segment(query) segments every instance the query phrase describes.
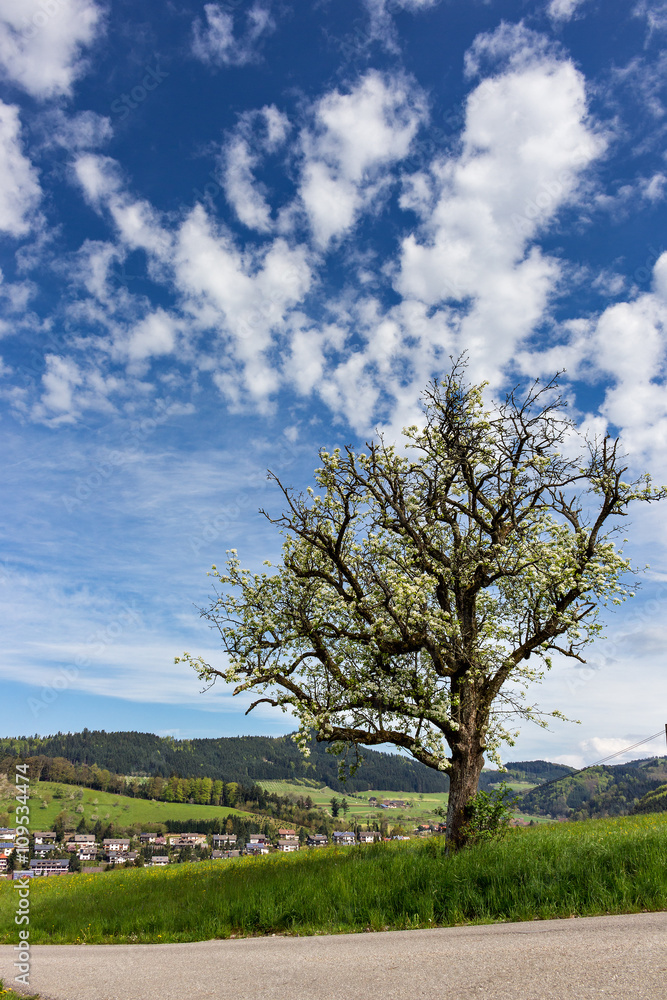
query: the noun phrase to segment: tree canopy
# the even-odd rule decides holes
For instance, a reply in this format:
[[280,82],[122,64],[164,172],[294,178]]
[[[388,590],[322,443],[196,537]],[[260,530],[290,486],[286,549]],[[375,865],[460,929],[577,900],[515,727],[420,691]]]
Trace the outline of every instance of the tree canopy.
[[484,385],[469,385],[464,362],[458,360],[444,379],[428,385],[423,397],[424,422],[406,428],[401,449],[379,436],[360,451],[350,447],[321,452],[314,485],[303,494],[283,485],[276,474],[268,472],[284,496],[285,511],[277,517],[261,511],[284,535],[281,565],[256,574],[242,567],[236,549],[230,550],[225,570],[211,569],[219,584],[214,602],[201,613],[219,632],[228,663],[218,667],[184,653],[205,682],[219,677],[236,684],[235,693],[253,689],[261,695],[251,707],[264,701],[297,715],[304,749],[311,731],[336,749],[390,743],[450,777],[447,835],[455,844],[465,843],[467,817],[486,753],[496,760],[501,743],[512,742],[516,719],[532,719],[542,724],[558,711],[543,713],[526,698],[526,686],[541,678],[554,652],[581,660],[583,647],[600,633],[599,607],[633,596],[627,580],[631,566],[612,537],[632,502],[660,500],[666,491],[653,488],[648,474],[629,482],[617,440],[585,438],[566,415],[556,379],[511,394],[492,409],[484,405]]

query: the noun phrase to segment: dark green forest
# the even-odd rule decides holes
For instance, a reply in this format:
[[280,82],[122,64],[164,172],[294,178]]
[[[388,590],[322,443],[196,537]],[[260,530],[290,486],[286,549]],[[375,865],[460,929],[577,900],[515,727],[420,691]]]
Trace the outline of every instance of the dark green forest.
[[305,758],[289,736],[276,738],[251,736],[211,739],[178,740],[146,733],[92,731],[85,729],[80,733],[61,733],[45,737],[0,738],[0,756],[40,756],[65,758],[75,764],[95,765],[116,774],[126,775],[218,779],[250,785],[259,780],[296,780],[324,784],[339,792],[365,791],[369,789],[421,792],[439,792],[448,790],[448,778],[420,763],[395,754],[384,753],[362,748],[363,763],[357,772],[342,783],[338,775],[339,758],[327,752],[326,745],[311,740],[309,757]]

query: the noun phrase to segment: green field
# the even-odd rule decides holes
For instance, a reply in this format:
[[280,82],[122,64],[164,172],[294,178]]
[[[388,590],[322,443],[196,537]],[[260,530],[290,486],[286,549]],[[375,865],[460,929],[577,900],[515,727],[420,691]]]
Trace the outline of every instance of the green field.
[[[98,819],[106,823],[113,822],[118,828],[177,820],[225,818],[231,814],[248,817],[248,813],[227,807],[161,802],[118,795],[87,788],[50,782],[38,782],[32,785],[32,794],[29,801],[30,807],[29,825],[31,830],[49,830],[58,814],[65,812],[71,821],[66,825],[75,829],[82,817],[94,823]],[[7,812],[12,826],[15,798],[0,799],[0,813]]]
[[[443,837],[346,848],[315,849],[291,855],[174,865],[164,869],[125,869],[94,875],[75,874],[34,880],[30,887],[31,943],[100,943],[189,941],[252,935],[332,933],[442,926],[667,909],[667,813],[511,830],[505,840],[446,855]],[[13,921],[17,897],[9,881],[0,882],[0,943],[13,943],[16,933]]]
[[[434,811],[439,808],[446,808],[448,793],[417,793],[381,790],[371,790],[354,793],[347,793],[336,792],[328,786],[314,788],[284,781],[257,781],[266,790],[283,796],[310,797],[315,804],[331,812],[330,802],[334,796],[340,801],[345,798],[349,807],[346,815],[341,811],[339,818],[342,827],[352,824],[366,825],[375,821],[385,820],[392,826],[407,822],[411,826],[421,822],[428,822],[441,819]],[[400,799],[409,803],[406,809],[389,809],[371,808],[368,801],[373,796],[380,801],[388,799]]]
[[[350,824],[367,825],[371,822],[384,820],[391,826],[402,824],[411,827],[421,823],[441,821],[441,816],[436,812],[437,808],[446,810],[448,797],[447,793],[421,793],[379,790],[371,790],[354,793],[345,793],[335,792],[329,787],[315,788],[295,783],[277,781],[257,781],[266,790],[283,796],[310,797],[316,805],[330,812],[330,801],[334,796],[340,800],[344,797],[347,801],[349,808],[347,814],[340,813],[340,823],[345,826],[344,819]],[[390,799],[400,799],[409,803],[406,809],[374,809],[369,806],[368,799],[375,796],[379,801]],[[516,791],[528,791],[535,785],[513,781],[507,784]]]

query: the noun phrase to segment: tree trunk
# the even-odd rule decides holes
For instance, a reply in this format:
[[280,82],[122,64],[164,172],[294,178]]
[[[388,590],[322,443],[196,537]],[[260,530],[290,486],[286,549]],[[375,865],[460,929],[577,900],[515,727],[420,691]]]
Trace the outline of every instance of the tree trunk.
[[465,846],[469,836],[467,828],[468,817],[466,808],[471,798],[477,793],[479,779],[484,762],[484,752],[477,739],[468,743],[457,745],[453,750],[451,761],[450,784],[446,823],[446,838],[448,845],[456,849]]

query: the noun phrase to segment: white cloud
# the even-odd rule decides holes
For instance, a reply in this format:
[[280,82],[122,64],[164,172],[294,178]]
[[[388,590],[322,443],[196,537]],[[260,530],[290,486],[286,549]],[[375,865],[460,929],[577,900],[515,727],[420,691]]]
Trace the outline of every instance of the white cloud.
[[225,352],[215,360],[217,386],[233,402],[238,402],[244,390],[264,407],[270,394],[278,388],[280,376],[268,354],[284,328],[288,314],[302,301],[312,282],[312,274],[305,247],[291,247],[282,239],[277,239],[255,255],[240,252],[227,232],[216,229],[201,206],[196,206],[179,230],[174,262],[176,286],[183,298],[183,308],[196,319],[199,328],[217,331]]
[[662,172],[658,172],[650,177],[642,180],[640,185],[642,194],[647,200],[654,204],[662,200],[665,196],[665,188],[667,184],[667,178]]
[[125,347],[128,358],[132,361],[143,361],[150,358],[172,353],[174,349],[176,331],[174,319],[161,309],[157,310],[146,317],[132,329],[130,336]]
[[99,211],[106,209],[110,212],[123,243],[130,249],[143,249],[156,262],[166,258],[170,250],[172,240],[170,234],[162,225],[155,210],[146,200],[135,200],[125,193],[119,167],[113,158],[87,153],[78,157],[74,164],[74,172],[88,202]]
[[75,423],[84,410],[96,410],[102,412],[113,412],[113,407],[109,400],[109,395],[119,387],[118,380],[111,376],[106,377],[91,364],[85,368],[69,357],[47,354],[45,358],[46,370],[42,377],[42,395],[40,401],[33,407],[32,416],[36,421],[42,422],[54,427]]
[[518,359],[526,371],[545,373],[566,365],[570,378],[602,378],[607,386],[603,401],[599,408],[599,418],[620,433],[624,450],[632,456],[633,468],[648,466],[661,479],[667,474],[667,305],[667,253],[662,253],[653,267],[651,290],[637,295],[631,300],[613,303],[598,316],[564,325],[562,346],[528,355],[520,355]]
[[581,7],[585,0],[550,0],[547,10],[548,15],[555,21],[568,21],[574,16],[578,8]]
[[389,167],[406,156],[419,126],[426,116],[423,94],[406,79],[384,77],[376,71],[370,71],[347,94],[336,90],[322,98],[313,108],[313,126],[302,131],[300,139],[304,157],[301,173],[300,195],[317,244],[324,249],[333,238],[341,236],[350,229],[362,208],[370,205],[381,189]]
[[[483,359],[488,373],[490,357],[499,368],[509,360],[518,345],[542,319],[561,272],[558,261],[543,254],[534,241],[551,224],[563,206],[577,199],[581,173],[604,150],[604,142],[588,127],[584,81],[571,62],[548,56],[539,38],[530,61],[523,33],[508,32],[504,25],[496,35],[476,40],[469,68],[478,70],[482,57],[507,58],[508,70],[483,81],[469,97],[460,154],[433,162],[428,180],[421,178],[409,191],[403,206],[418,212],[423,222],[422,229],[404,239],[395,287],[407,299],[415,298],[431,308],[447,301],[457,306],[455,331],[458,343],[468,349],[472,362]],[[512,55],[511,40],[522,46],[519,60]]]
[[667,0],[641,0],[635,6],[633,10],[633,14],[638,17],[645,18],[650,32],[661,31],[667,29]]
[[46,145],[59,145],[70,151],[96,148],[103,145],[111,138],[113,131],[109,118],[90,111],[82,111],[69,116],[60,108],[47,112],[40,123],[44,131]]
[[15,236],[25,235],[30,228],[30,217],[41,198],[41,191],[36,172],[30,162],[22,153],[18,107],[0,102],[0,230]]
[[246,113],[224,146],[221,158],[221,176],[226,198],[243,224],[260,232],[268,232],[272,227],[271,208],[267,200],[265,187],[257,183],[254,174],[264,154],[276,152],[284,143],[290,130],[290,120],[273,105],[262,108],[259,112]]
[[[218,66],[242,66],[259,59],[258,50],[259,44],[263,37],[275,30],[275,23],[271,16],[269,6],[257,1],[245,14],[239,11],[235,14],[224,10],[221,4],[211,3],[204,5],[206,25],[198,18],[194,21],[192,51],[194,56],[207,64]],[[245,19],[245,30],[237,34],[235,20]]]
[[363,0],[369,15],[369,25],[368,36],[364,38],[355,37],[356,47],[363,48],[375,41],[380,42],[388,51],[396,53],[399,51],[398,37],[392,14],[404,9],[415,14],[439,4],[440,0]]
[[259,159],[251,153],[248,140],[238,135],[226,148],[223,172],[223,185],[227,199],[234,209],[240,221],[249,228],[266,233],[271,227],[271,209],[263,193],[254,180],[253,171],[257,165]]
[[62,95],[70,96],[74,81],[86,70],[86,64],[81,51],[91,44],[102,27],[103,15],[101,6],[91,0],[3,0],[0,16],[0,65],[3,75],[39,100]]

